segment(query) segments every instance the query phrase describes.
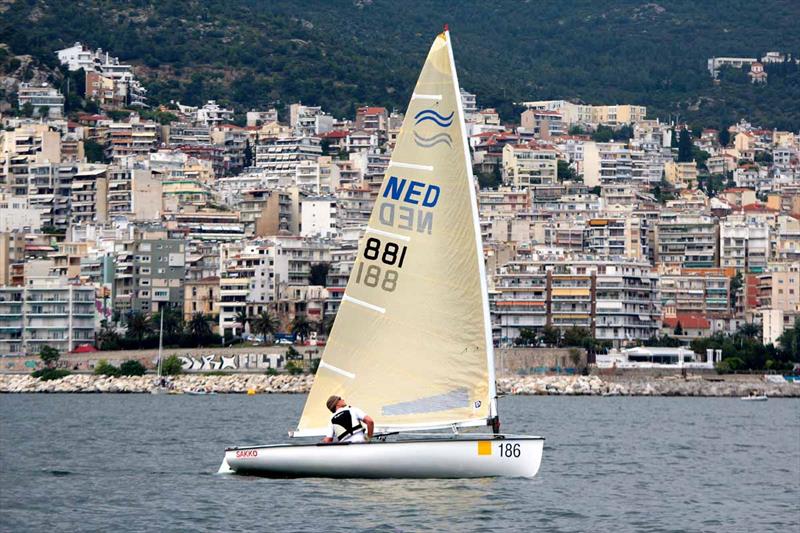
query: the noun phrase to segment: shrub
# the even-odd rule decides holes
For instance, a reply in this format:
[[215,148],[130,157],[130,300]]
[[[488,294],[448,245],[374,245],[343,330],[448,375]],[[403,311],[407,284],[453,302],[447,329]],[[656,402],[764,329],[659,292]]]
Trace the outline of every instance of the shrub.
[[286,366],[287,371],[291,375],[295,375],[302,374],[304,371],[302,366],[294,362],[289,362]]
[[48,346],[43,346],[40,351],[40,357],[46,367],[53,367],[57,363],[60,358],[60,354],[58,350],[52,347]]
[[119,371],[121,375],[130,376],[141,376],[145,374],[146,370],[143,364],[136,360],[127,360],[120,366]]
[[182,363],[179,357],[175,355],[171,355],[165,359],[162,364],[162,374],[167,375],[177,375],[182,373]]
[[42,381],[57,380],[67,376],[71,374],[69,370],[62,369],[44,368],[34,371],[32,374],[33,377],[40,378]]
[[273,376],[278,374],[278,371],[274,368],[268,368],[265,373],[266,375]]
[[109,363],[106,359],[101,359],[97,364],[94,369],[94,373],[97,375],[101,375],[115,377],[121,375],[121,369],[114,366]]

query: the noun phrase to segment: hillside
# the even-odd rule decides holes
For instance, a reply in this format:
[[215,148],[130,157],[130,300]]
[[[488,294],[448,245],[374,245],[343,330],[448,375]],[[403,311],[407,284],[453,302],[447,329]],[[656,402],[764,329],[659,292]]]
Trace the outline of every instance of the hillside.
[[481,106],[497,106],[506,118],[516,118],[511,102],[531,99],[574,98],[590,103],[638,103],[650,106],[650,116],[679,116],[697,125],[719,125],[745,117],[764,126],[800,129],[800,73],[795,69],[787,73],[772,73],[767,87],[755,87],[734,75],[714,87],[706,69],[706,58],[716,55],[759,56],[770,49],[800,54],[800,33],[796,29],[800,6],[796,0],[731,0],[724,3],[677,0],[661,4],[629,0],[594,0],[448,3],[431,0],[400,2],[384,0],[294,2],[287,0],[180,0],[115,2],[110,0],[31,0],[5,2],[0,8],[0,42],[7,43],[15,54],[29,54],[52,66],[55,62],[54,50],[81,41],[136,64],[155,102],[177,99],[193,105],[211,97],[241,108],[297,101],[321,105],[338,115],[352,115],[354,105],[369,103],[404,108],[430,41],[445,21],[450,24],[462,86],[478,95]]

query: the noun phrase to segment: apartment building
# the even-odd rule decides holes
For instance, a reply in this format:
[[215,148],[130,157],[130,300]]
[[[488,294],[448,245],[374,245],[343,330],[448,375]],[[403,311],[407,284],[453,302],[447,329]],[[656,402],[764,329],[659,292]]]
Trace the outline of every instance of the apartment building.
[[61,136],[59,132],[50,130],[46,124],[27,124],[9,131],[0,129],[0,191],[23,197],[28,196],[29,174],[29,165],[37,163],[59,163],[61,159]]
[[113,166],[109,168],[107,199],[108,217],[124,216],[134,220],[157,220],[163,212],[162,199],[163,190],[165,185],[155,176],[151,170],[123,168]]
[[158,148],[158,133],[159,127],[154,121],[141,121],[137,115],[133,115],[128,122],[111,122],[103,125],[105,132],[104,140],[106,157],[119,159],[131,156],[147,158],[149,154]]
[[323,111],[321,107],[317,106],[307,106],[298,103],[290,105],[290,124],[295,135],[301,137],[309,137],[318,136],[333,130],[334,118]]
[[661,274],[660,279],[661,303],[665,313],[672,316],[685,315],[701,316],[707,319],[720,318],[730,316],[733,311],[731,303],[730,284],[731,279],[724,269],[711,268],[699,270],[674,269]]
[[622,256],[642,260],[647,260],[649,249],[647,235],[648,226],[646,221],[636,217],[626,217],[624,218],[593,218],[587,221],[585,232],[585,251],[596,255],[613,256]]
[[355,128],[359,130],[383,132],[388,131],[388,111],[383,107],[372,107],[367,106],[363,107],[359,107],[356,111]]
[[709,216],[672,211],[662,211],[654,225],[654,259],[658,265],[675,266],[685,268],[713,268],[718,266],[718,252],[719,230],[715,219]]
[[292,137],[288,138],[276,139],[265,144],[256,146],[255,155],[255,164],[263,173],[265,183],[269,188],[284,187],[296,185],[297,167],[304,162],[312,162],[316,163],[322,152],[319,139],[314,137]]
[[162,231],[144,235],[146,238],[116,243],[116,263],[112,291],[114,309],[124,313],[134,311],[148,314],[156,312],[164,306],[180,310],[184,310],[184,291],[183,284],[186,272],[186,245],[183,240],[158,238],[166,233]]
[[208,318],[212,327],[216,326],[219,310],[220,286],[220,279],[217,277],[205,277],[205,278],[194,280],[188,280],[184,282],[184,293],[183,316],[185,322],[188,323],[197,312]]
[[534,143],[522,145],[507,144],[503,149],[503,172],[507,182],[517,188],[529,188],[536,189],[542,186],[550,186],[558,183],[557,174],[557,153],[555,149],[538,145]]
[[0,355],[19,355],[39,353],[44,346],[50,346],[64,353],[71,351],[81,344],[90,344],[94,341],[95,327],[95,288],[69,284],[63,279],[28,277],[24,286],[18,287],[0,287]]
[[52,119],[59,119],[63,117],[64,104],[65,98],[57,89],[51,87],[46,84],[38,85],[34,85],[26,83],[22,83],[19,87],[18,92],[18,104],[21,109],[26,105],[32,106],[34,116],[40,116]]
[[107,165],[93,164],[79,164],[72,178],[70,202],[70,225],[77,225],[93,223],[106,223],[108,219],[108,175],[109,169]]
[[617,347],[654,336],[660,328],[660,303],[658,299],[657,275],[652,272],[648,263],[626,258],[604,258],[593,256],[569,255],[563,256],[534,254],[528,260],[507,262],[494,274],[494,292],[489,296],[495,339],[501,343],[507,343],[518,337],[522,329],[531,329],[538,333],[546,326],[556,327],[563,331],[572,327],[586,328],[595,338],[612,342]]
[[329,237],[336,233],[338,228],[337,211],[337,198],[332,196],[330,197],[312,197],[304,198],[301,203],[301,218],[300,235],[304,237],[316,236]]
[[563,100],[547,100],[543,101],[532,101],[522,102],[521,105],[529,109],[560,112],[567,127],[575,124],[590,125],[596,125],[603,124],[613,126],[619,126],[641,121],[646,118],[646,107],[633,105],[593,105],[577,104]]
[[719,253],[720,267],[734,269],[738,272],[747,273],[760,273],[765,270],[770,254],[771,236],[770,227],[763,218],[740,214],[731,214],[719,222]]

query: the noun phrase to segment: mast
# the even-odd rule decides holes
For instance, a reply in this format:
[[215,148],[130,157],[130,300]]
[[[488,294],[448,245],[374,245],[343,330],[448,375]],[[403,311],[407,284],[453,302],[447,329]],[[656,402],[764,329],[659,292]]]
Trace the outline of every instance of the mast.
[[164,310],[162,307],[160,310],[160,319],[159,340],[158,355],[157,374],[160,379],[162,372],[162,356],[163,334]]
[[470,194],[474,232],[475,236],[477,261],[481,287],[481,296],[483,309],[484,329],[486,348],[489,394],[491,399],[489,417],[489,423],[495,427],[495,433],[499,428],[499,419],[497,407],[496,378],[495,374],[494,355],[488,297],[488,293],[483,248],[479,222],[479,216],[470,154],[468,144],[463,107],[460,92],[460,86],[458,80],[448,25],[444,24],[444,30],[456,97],[456,104],[459,120],[459,126],[461,130],[462,142],[466,164],[468,187]]

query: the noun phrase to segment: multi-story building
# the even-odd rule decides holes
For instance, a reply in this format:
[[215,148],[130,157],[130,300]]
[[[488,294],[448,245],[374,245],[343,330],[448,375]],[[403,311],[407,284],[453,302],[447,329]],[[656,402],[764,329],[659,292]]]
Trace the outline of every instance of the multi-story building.
[[265,183],[269,188],[292,186],[296,184],[297,166],[306,161],[316,162],[322,154],[322,150],[319,139],[314,137],[289,137],[275,140],[256,147],[255,164],[263,172]]
[[654,227],[654,259],[657,264],[687,268],[712,268],[718,266],[718,227],[715,219],[706,215],[700,215],[671,211],[665,211],[660,213]]
[[646,107],[633,105],[593,105],[577,104],[562,100],[550,100],[548,101],[534,101],[522,102],[521,105],[529,109],[555,111],[561,114],[566,125],[579,124],[593,126],[603,124],[617,126],[639,122],[646,118]]
[[307,106],[297,103],[290,105],[290,124],[296,136],[303,137],[309,137],[318,136],[333,130],[334,121],[333,117],[327,114],[318,106]]
[[300,235],[305,237],[314,236],[328,237],[336,233],[338,225],[337,216],[337,201],[336,197],[309,197],[302,200],[300,209],[301,213],[301,220]]
[[106,156],[110,158],[121,158],[129,156],[140,156],[145,158],[158,147],[158,134],[159,126],[153,121],[142,121],[136,116],[132,116],[129,122],[112,122],[105,125]]
[[117,243],[116,271],[114,278],[112,294],[114,309],[123,312],[134,311],[150,314],[166,306],[183,311],[184,305],[184,291],[186,243],[182,240],[158,238],[165,233],[162,231],[144,235],[146,238]]
[[363,107],[359,107],[356,112],[355,128],[359,130],[385,132],[388,130],[388,113],[385,107],[372,107],[367,106]]
[[57,163],[61,161],[61,134],[57,131],[53,131],[45,124],[27,124],[9,131],[0,130],[0,192],[5,192],[24,197],[28,195],[29,173],[29,165],[36,163]]
[[26,83],[22,83],[19,88],[18,93],[18,104],[21,109],[26,105],[32,106],[34,116],[43,116],[52,119],[59,119],[63,117],[64,101],[64,96],[56,89],[45,84],[38,86]]
[[70,204],[70,224],[77,225],[92,223],[104,223],[108,221],[108,166],[97,164],[80,164],[72,177]]
[[183,313],[184,321],[188,323],[197,312],[208,318],[212,327],[216,326],[219,311],[218,307],[220,295],[220,279],[217,277],[207,277],[196,280],[189,280],[184,282],[184,296]]
[[557,153],[554,148],[541,146],[534,143],[523,145],[516,145],[508,144],[503,149],[503,169],[509,183],[515,187],[536,189],[542,186],[550,186],[558,183],[557,174]]
[[647,225],[646,221],[636,217],[628,217],[626,218],[595,218],[588,220],[586,225],[585,246],[586,251],[596,255],[607,256],[623,256],[645,261],[648,256]]
[[157,220],[163,212],[162,200],[163,188],[163,183],[155,177],[152,171],[143,169],[135,169],[115,167],[109,167],[108,180],[107,203],[109,220],[116,216],[124,216],[134,220]]
[[719,242],[719,252],[720,268],[732,268],[739,272],[746,273],[759,273],[765,270],[770,253],[770,227],[762,218],[749,216],[744,214],[733,214],[720,221],[719,226],[720,235]]
[[654,337],[660,328],[660,307],[658,298],[657,275],[652,272],[648,263],[625,258],[571,255],[565,256],[546,256],[534,255],[528,260],[510,262],[499,268],[494,277],[494,291],[490,296],[495,338],[502,343],[511,342],[520,335],[522,329],[530,329],[539,334],[545,326],[557,327],[562,331],[572,327],[582,327],[599,340],[607,340],[618,346]]
[[63,279],[29,277],[23,287],[0,287],[0,354],[5,355],[37,354],[44,346],[49,346],[65,353],[74,350],[77,346],[93,342],[95,330],[95,288],[69,284]]
[[723,269],[712,269],[694,270],[677,269],[661,274],[660,279],[661,303],[665,312],[673,316],[687,315],[701,316],[707,319],[723,318],[729,316],[733,311],[731,304],[732,300],[730,292],[730,279]]

